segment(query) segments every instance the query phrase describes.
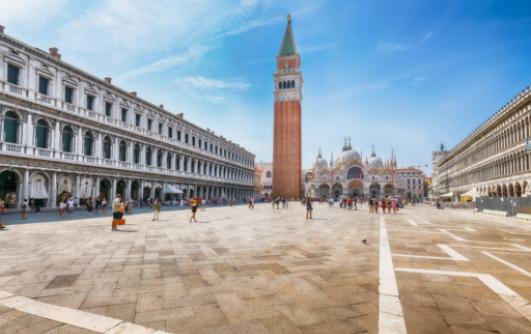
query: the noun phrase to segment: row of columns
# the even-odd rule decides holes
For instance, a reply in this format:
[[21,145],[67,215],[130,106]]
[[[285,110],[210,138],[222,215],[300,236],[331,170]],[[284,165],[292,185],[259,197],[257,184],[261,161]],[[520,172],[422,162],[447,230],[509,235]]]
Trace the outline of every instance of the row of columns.
[[[239,188],[228,186],[200,185],[187,185],[176,186],[181,190],[185,191],[182,196],[185,200],[192,196],[200,196],[208,201],[214,198],[247,198],[254,195],[254,190],[249,188]],[[134,181],[138,181],[139,185],[137,199],[143,199],[144,188],[158,183],[158,181],[127,179],[129,178],[115,178],[95,176],[94,181],[92,195],[93,200],[100,194],[101,190],[100,186],[103,180],[109,180],[111,186],[108,201],[112,201],[116,196],[119,181],[123,180],[125,183],[123,198],[128,201],[131,199],[132,185]],[[56,208],[57,204],[59,172],[54,171],[48,174],[48,181],[47,190],[49,197],[47,206],[51,208]],[[21,187],[18,192],[17,197],[17,202],[19,206],[24,200],[30,198],[30,169],[24,169],[22,174],[22,179],[20,183]],[[75,182],[72,196],[75,198],[81,198],[81,179],[82,175],[74,175]],[[167,182],[161,182],[161,199],[164,199]],[[150,195],[151,199],[155,196],[154,189],[150,187],[151,191]]]

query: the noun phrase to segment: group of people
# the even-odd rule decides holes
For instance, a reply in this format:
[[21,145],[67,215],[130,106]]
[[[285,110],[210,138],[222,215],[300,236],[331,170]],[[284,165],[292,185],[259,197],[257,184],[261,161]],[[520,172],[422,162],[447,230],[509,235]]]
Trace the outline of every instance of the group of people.
[[391,213],[391,211],[395,214],[397,213],[399,209],[398,200],[397,198],[392,198],[389,196],[385,197],[382,197],[379,201],[378,199],[374,197],[369,199],[368,204],[369,202],[369,212],[374,213],[378,213],[380,208],[382,209],[382,213]]
[[354,198],[345,198],[341,199],[340,204],[340,208],[351,210],[353,209],[356,210],[358,209],[357,204],[358,206],[358,198],[356,197]]
[[288,208],[288,204],[289,202],[287,198],[283,197],[276,197],[272,202],[273,210],[276,206],[277,211],[280,207],[281,202],[282,204],[282,208]]
[[70,215],[75,209],[75,202],[73,198],[69,198],[67,199],[61,200],[59,204],[59,209],[58,207],[59,212],[58,212],[60,217],[64,217],[65,213],[68,215]]

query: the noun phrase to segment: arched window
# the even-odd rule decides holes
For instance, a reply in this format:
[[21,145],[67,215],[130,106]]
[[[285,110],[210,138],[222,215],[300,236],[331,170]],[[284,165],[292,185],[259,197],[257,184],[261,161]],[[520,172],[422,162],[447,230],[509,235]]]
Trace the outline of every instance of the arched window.
[[73,138],[73,131],[71,127],[66,125],[63,129],[62,134],[62,148],[63,152],[72,152],[73,144],[72,146]]
[[151,147],[148,147],[146,151],[146,155],[145,159],[146,163],[147,166],[151,166],[152,162],[152,151]]
[[19,115],[14,112],[10,111],[5,114],[4,123],[4,141],[10,143],[19,143],[19,128],[20,120]]
[[291,82],[291,88],[295,88],[295,82],[293,79]]
[[140,146],[138,143],[134,145],[133,158],[133,162],[136,164],[140,164]]
[[106,159],[111,159],[112,157],[112,140],[109,138],[111,137],[105,136],[103,142],[103,158]]
[[184,161],[183,166],[184,172],[187,172],[188,170],[188,158],[186,157],[184,157]]
[[287,89],[291,88],[291,82],[289,81],[287,81],[287,85],[286,83]]
[[279,81],[278,84],[278,89],[282,89],[282,82]]
[[86,132],[83,140],[84,144],[84,155],[88,156],[92,156],[93,154],[93,149],[94,135],[90,132]]
[[35,137],[36,135],[35,141],[36,147],[41,148],[48,148],[48,140],[49,128],[48,124],[44,119],[43,121],[42,119],[37,122],[35,132]]
[[350,168],[348,172],[348,179],[359,179],[363,178],[363,172],[361,168],[357,166]]
[[171,154],[167,154],[166,168],[169,169],[171,169],[171,163],[172,159],[171,158]]
[[163,156],[162,151],[163,150],[158,150],[157,155],[157,167],[162,167]]
[[180,170],[180,163],[181,159],[179,155],[176,155],[175,162],[175,168],[176,170]]
[[282,83],[282,88],[285,89],[286,87],[286,83],[284,80]]
[[119,160],[125,162],[127,159],[127,145],[125,141],[123,140],[121,140],[119,144]]
[[272,172],[271,171],[267,171],[266,174],[266,178],[271,178],[272,176]]

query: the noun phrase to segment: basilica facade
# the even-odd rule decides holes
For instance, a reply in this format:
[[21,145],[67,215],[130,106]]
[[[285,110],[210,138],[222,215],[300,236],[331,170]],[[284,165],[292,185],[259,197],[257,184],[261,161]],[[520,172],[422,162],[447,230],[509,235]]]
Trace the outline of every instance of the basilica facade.
[[319,151],[311,170],[305,175],[305,195],[317,199],[339,198],[343,196],[356,197],[372,197],[393,196],[398,195],[408,199],[421,198],[423,194],[423,185],[424,175],[422,171],[413,167],[403,168],[397,168],[396,158],[393,153],[386,161],[376,155],[374,146],[371,155],[363,159],[357,151],[352,148],[349,137],[347,138],[337,159],[332,158],[328,162]]
[[53,48],[45,52],[6,35],[0,25],[0,197],[5,200],[8,208],[19,208],[23,200],[32,200],[42,207],[55,207],[60,200],[71,197],[80,199],[80,203],[96,197],[111,199],[118,193],[127,200],[139,200],[157,197],[162,199],[170,197],[185,198],[196,195],[206,198],[234,198],[250,196],[254,193],[254,155],[236,143],[186,120],[183,115],[170,112],[161,105],[156,105],[139,97],[136,92],[128,92],[113,84],[111,78],[101,79],[63,61],[57,49]]

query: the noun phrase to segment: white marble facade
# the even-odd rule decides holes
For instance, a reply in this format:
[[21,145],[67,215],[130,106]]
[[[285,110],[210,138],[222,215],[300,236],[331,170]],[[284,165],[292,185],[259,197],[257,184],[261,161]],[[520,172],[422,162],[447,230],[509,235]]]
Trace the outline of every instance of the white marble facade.
[[22,199],[37,198],[44,207],[55,207],[60,197],[70,196],[85,199],[101,195],[112,197],[119,192],[127,199],[140,199],[162,197],[182,191],[185,198],[195,194],[207,198],[244,198],[253,194],[254,176],[254,155],[239,145],[208,129],[204,129],[184,119],[183,114],[170,113],[161,105],[155,105],[139,97],[136,92],[127,92],[113,84],[111,78],[100,79],[63,61],[57,49],[51,48],[49,54],[0,32],[0,130],[0,196],[7,200],[10,207],[20,206]]

